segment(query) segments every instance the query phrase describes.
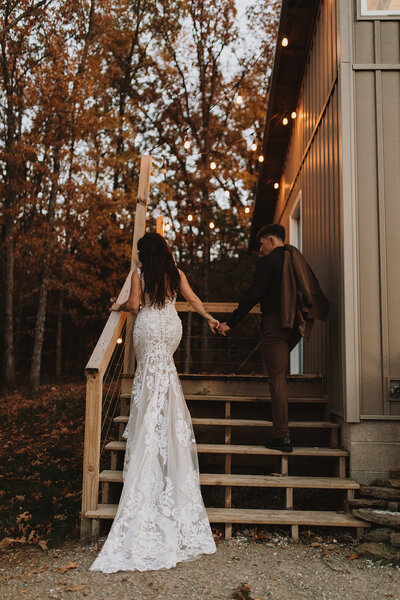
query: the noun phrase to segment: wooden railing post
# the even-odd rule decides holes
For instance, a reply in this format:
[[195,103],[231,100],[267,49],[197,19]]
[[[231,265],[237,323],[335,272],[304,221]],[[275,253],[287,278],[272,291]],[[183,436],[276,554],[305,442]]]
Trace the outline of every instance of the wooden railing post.
[[85,517],[86,511],[98,509],[99,473],[101,430],[102,400],[103,374],[98,373],[87,373],[85,424],[84,447],[83,472],[82,503],[81,530],[81,540],[91,535],[91,520]]
[[[132,245],[131,262],[131,271],[136,269],[138,260],[137,249],[137,242],[145,234],[147,208],[150,185],[150,180],[152,159],[151,156],[141,156],[140,172],[137,193],[137,197],[134,228]],[[132,338],[135,319],[134,315],[129,314],[127,320],[126,327],[124,351],[124,375],[133,375],[135,370],[135,357]]]

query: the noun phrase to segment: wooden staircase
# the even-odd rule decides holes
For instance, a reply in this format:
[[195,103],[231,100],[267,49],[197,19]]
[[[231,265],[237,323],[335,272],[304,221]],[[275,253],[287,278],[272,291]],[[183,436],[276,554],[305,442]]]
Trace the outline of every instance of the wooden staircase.
[[[195,430],[200,468],[200,480],[210,522],[225,526],[225,538],[231,538],[233,524],[245,524],[290,526],[292,537],[297,540],[300,526],[321,526],[355,528],[359,536],[368,524],[343,511],[344,499],[351,500],[359,484],[346,477],[347,452],[339,448],[339,424],[332,421],[328,413],[328,400],[323,393],[323,378],[316,375],[290,376],[289,381],[289,422],[294,448],[292,453],[284,453],[264,447],[272,426],[270,400],[267,396],[267,376],[206,375],[182,375],[181,380]],[[84,518],[93,520],[92,532],[98,532],[100,519],[114,519],[122,484],[122,465],[126,445],[121,436],[128,419],[132,378],[125,377],[120,398],[120,413],[114,420],[118,430],[118,438],[106,444],[105,449],[110,457],[110,468],[100,471],[101,501],[97,509],[85,511]],[[304,498],[305,490],[325,490],[321,501]],[[279,508],[268,508],[276,502],[276,489],[283,492]],[[258,498],[263,507],[251,506]],[[270,502],[268,493],[275,493],[274,500]],[[316,510],[310,510],[310,503],[316,504]],[[342,497],[329,499],[332,493]],[[337,501],[337,506],[332,509],[332,503]]]

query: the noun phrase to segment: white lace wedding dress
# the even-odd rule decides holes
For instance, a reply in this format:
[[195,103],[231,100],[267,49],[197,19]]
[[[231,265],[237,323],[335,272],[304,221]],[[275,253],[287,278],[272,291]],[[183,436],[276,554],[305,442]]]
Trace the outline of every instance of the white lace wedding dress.
[[116,515],[105,543],[90,569],[110,573],[122,570],[155,570],[174,567],[179,561],[192,560],[204,554],[214,553],[216,548],[200,490],[198,459],[191,420],[173,359],[173,355],[182,337],[182,324],[175,307],[175,298],[169,298],[161,309],[150,306],[148,302],[141,309],[136,320],[133,335],[137,364],[132,393],[129,421],[122,436],[127,440],[123,471],[124,483]]

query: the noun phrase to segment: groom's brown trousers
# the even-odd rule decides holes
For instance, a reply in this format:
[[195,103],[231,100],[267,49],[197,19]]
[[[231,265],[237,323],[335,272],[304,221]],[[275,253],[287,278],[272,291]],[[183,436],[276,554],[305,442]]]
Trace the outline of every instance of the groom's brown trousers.
[[287,378],[289,362],[289,340],[290,330],[281,327],[280,322],[280,313],[276,312],[272,313],[264,313],[262,321],[262,345],[264,361],[267,369],[270,380],[270,389],[272,404],[272,417],[273,421],[272,438],[278,438],[289,437],[288,418]]

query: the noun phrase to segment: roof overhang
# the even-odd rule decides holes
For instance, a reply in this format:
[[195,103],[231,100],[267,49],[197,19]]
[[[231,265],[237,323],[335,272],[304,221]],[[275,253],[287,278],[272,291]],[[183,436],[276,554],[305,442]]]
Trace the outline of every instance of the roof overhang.
[[[273,69],[269,90],[266,119],[262,145],[264,160],[260,165],[250,236],[250,250],[254,250],[258,247],[256,236],[260,228],[273,220],[278,196],[278,192],[274,187],[274,183],[280,181],[293,125],[291,114],[296,108],[318,13],[322,0],[283,0]],[[289,42],[286,47],[282,46],[282,40],[285,36]],[[285,116],[290,123],[283,125],[282,120]]]

